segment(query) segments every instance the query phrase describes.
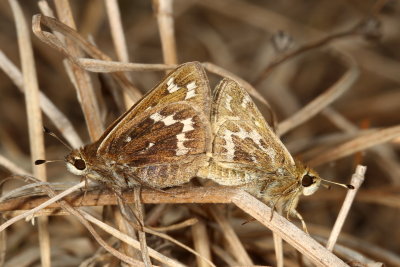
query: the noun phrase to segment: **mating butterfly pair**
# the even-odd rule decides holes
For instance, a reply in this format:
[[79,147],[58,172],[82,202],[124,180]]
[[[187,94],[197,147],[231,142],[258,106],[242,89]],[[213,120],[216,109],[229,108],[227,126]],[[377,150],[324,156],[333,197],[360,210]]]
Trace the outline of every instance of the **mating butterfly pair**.
[[196,176],[210,179],[225,186],[239,186],[273,206],[279,202],[283,204],[286,211],[302,219],[295,209],[300,195],[310,195],[318,189],[321,179],[316,173],[293,159],[285,147],[266,122],[247,92],[235,81],[228,79],[221,81],[214,93],[212,108],[209,84],[203,68],[199,63],[193,62],[182,65],[172,72],[151,91],[112,124],[96,142],[72,151],[65,159],[68,170],[72,173],[102,182],[114,189],[120,190],[138,185],[143,185],[155,188],[164,188],[184,184]]

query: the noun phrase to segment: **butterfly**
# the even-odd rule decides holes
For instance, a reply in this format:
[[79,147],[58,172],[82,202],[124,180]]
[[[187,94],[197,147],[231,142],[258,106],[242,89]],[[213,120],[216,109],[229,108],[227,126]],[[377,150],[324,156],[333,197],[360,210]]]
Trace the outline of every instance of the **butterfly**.
[[97,141],[80,148],[72,150],[65,158],[66,166],[71,173],[101,182],[118,191],[138,185],[143,185],[153,188],[162,188],[180,185],[187,182],[196,175],[197,170],[207,163],[207,155],[211,150],[211,132],[209,120],[210,108],[210,88],[203,68],[197,61],[181,65],[167,76],[138,102],[111,124]]
[[313,170],[309,168],[299,161],[294,159],[284,145],[265,120],[247,92],[236,81],[229,79],[223,79],[214,91],[213,104],[211,114],[211,125],[213,137],[212,146],[212,155],[208,166],[200,168],[197,176],[210,179],[222,185],[239,187],[262,200],[274,208],[279,204],[288,216],[293,215],[299,218],[303,225],[303,229],[306,229],[302,216],[297,212],[296,208],[301,195],[311,195],[319,188],[323,179]]

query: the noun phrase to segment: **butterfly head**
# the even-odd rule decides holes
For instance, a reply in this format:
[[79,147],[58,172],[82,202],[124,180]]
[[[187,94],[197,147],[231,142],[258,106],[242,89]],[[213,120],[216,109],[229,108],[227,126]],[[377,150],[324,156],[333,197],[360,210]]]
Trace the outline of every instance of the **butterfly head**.
[[321,184],[321,179],[317,173],[314,170],[310,169],[306,169],[305,172],[303,172],[301,179],[301,185],[303,189],[302,193],[307,196],[310,195],[311,195],[316,191],[317,191]]
[[87,162],[83,156],[83,154],[80,149],[76,149],[71,151],[65,158],[66,165],[68,170],[73,174],[81,176],[87,174],[88,170],[88,166]]

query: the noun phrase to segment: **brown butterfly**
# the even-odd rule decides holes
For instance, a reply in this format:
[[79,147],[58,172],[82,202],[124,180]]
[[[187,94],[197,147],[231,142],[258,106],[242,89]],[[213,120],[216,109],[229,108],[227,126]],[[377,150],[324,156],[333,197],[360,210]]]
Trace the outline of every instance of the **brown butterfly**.
[[[104,183],[114,189],[119,190],[132,187],[140,184],[155,188],[162,188],[179,185],[187,182],[196,175],[198,169],[207,163],[207,153],[211,151],[211,133],[209,120],[210,104],[210,90],[204,70],[198,62],[193,62],[182,65],[169,74],[152,90],[126,112],[112,123],[98,140],[81,148],[72,150],[65,158],[67,169],[74,174],[86,177]],[[39,165],[45,161],[38,160]]]
[[[214,93],[211,122],[213,136],[212,155],[209,165],[201,168],[198,173],[199,177],[211,179],[222,185],[240,187],[274,207],[280,204],[287,215],[295,215],[302,221],[304,230],[306,229],[304,221],[296,209],[300,195],[311,195],[318,189],[323,179],[313,170],[304,165],[299,161],[295,161],[286,148],[267,123],[247,92],[234,80],[223,79],[217,87]],[[345,186],[350,188],[353,186]]]

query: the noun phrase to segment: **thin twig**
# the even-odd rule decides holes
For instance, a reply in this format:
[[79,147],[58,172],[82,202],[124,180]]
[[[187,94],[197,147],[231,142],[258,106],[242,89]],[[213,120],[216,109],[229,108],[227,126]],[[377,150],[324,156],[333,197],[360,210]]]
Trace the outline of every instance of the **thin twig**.
[[354,190],[348,190],[347,194],[333,228],[330,235],[326,246],[328,250],[332,251],[343,225],[358,190],[363,183],[366,170],[365,166],[358,165],[355,172],[352,177],[351,183],[354,187]]

